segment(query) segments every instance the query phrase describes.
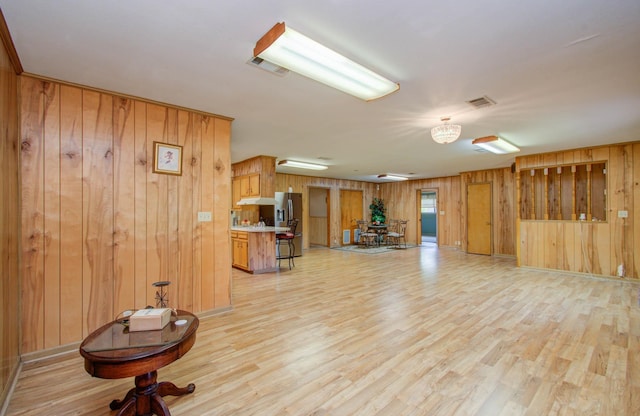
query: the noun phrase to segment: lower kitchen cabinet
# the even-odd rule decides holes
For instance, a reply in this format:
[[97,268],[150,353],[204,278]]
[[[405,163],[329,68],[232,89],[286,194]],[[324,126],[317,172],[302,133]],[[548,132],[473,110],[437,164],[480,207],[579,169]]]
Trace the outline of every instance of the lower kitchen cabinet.
[[249,252],[248,237],[248,233],[244,232],[237,232],[233,231],[231,236],[232,238],[232,265],[245,270],[249,270]]
[[232,263],[233,267],[255,274],[275,271],[277,269],[275,253],[275,234],[274,230],[262,231],[254,229],[250,231],[231,230],[232,250]]

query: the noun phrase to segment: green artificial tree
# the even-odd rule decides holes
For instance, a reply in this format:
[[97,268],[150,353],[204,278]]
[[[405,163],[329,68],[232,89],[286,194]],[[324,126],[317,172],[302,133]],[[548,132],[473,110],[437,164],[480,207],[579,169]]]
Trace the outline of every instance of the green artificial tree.
[[374,197],[372,202],[369,207],[371,211],[371,221],[374,223],[378,223],[383,224],[386,220],[386,211],[383,200],[379,198]]

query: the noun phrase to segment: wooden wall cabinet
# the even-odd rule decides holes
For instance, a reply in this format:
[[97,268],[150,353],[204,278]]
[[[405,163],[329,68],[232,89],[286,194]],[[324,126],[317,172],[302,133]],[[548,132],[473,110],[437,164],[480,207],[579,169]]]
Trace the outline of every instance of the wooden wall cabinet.
[[269,197],[273,197],[275,193],[275,157],[261,155],[239,162],[232,164],[232,204],[233,210],[240,212],[239,220],[248,220],[252,223],[257,222],[259,217],[259,211],[258,206],[252,205],[245,205],[239,206],[238,201],[243,198],[254,198],[262,196]]
[[242,198],[253,197],[260,197],[260,174],[256,173],[257,174],[252,174],[240,176],[240,194]]
[[238,205],[239,200],[240,202],[241,196],[241,189],[240,191],[241,178],[239,177],[237,178],[233,178],[232,181],[232,209],[237,210],[241,210],[242,206]]
[[261,189],[260,182],[260,174],[252,174],[239,176],[232,179],[232,206],[234,210],[243,210],[243,206],[237,204],[243,198],[252,198],[261,196],[260,189]]
[[605,162],[594,162],[590,163],[556,166],[520,170],[518,184],[519,204],[519,215],[521,220],[569,220],[606,221],[606,195],[607,183]]

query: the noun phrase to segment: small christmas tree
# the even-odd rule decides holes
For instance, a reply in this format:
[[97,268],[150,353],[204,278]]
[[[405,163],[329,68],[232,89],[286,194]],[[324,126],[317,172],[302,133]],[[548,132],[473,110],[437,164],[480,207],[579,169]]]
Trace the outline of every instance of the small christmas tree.
[[373,223],[377,223],[381,224],[385,223],[386,219],[386,211],[383,200],[379,198],[374,197],[372,202],[369,207],[371,211],[371,220]]

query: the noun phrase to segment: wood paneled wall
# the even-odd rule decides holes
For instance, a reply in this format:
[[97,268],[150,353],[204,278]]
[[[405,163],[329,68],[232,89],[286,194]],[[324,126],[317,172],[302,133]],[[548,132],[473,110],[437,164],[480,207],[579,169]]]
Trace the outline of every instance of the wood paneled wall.
[[420,239],[421,230],[418,193],[422,190],[433,190],[437,191],[438,212],[444,211],[444,216],[439,213],[437,223],[438,242],[440,246],[458,247],[457,242],[463,240],[462,233],[462,227],[463,215],[461,197],[461,180],[459,176],[428,179],[414,180],[399,182],[385,183],[380,185],[381,193],[388,211],[387,218],[402,219],[409,220],[406,233],[407,242],[418,244]]
[[[0,162],[2,169],[0,183],[2,202],[0,206],[0,295],[2,299],[0,303],[0,381],[0,410],[7,396],[10,387],[19,365],[20,316],[18,312],[20,308],[19,235],[20,214],[19,207],[19,157],[18,78],[4,42],[0,42]],[[4,20],[0,12],[0,23],[4,24]]]
[[[369,201],[375,196],[385,199],[389,218],[404,218],[410,221],[407,231],[407,242],[417,243],[419,234],[418,191],[435,189],[438,193],[438,210],[445,215],[438,215],[438,244],[442,246],[466,248],[466,186],[471,183],[490,182],[492,186],[493,255],[516,256],[521,266],[552,269],[616,277],[619,264],[624,265],[625,277],[639,279],[640,257],[640,221],[634,219],[640,216],[640,142],[624,144],[518,157],[515,174],[508,168],[463,173],[459,176],[380,184],[379,191],[373,183],[276,174],[276,191],[284,191],[291,185],[295,192],[302,192],[305,206],[308,200],[308,186],[325,187],[331,189],[331,246],[337,246],[340,238],[339,219],[340,206],[339,189],[364,189],[363,212],[368,212]],[[516,189],[520,170],[591,162],[589,161],[607,161],[607,222],[520,220]],[[618,218],[618,211],[627,211],[628,218]],[[304,248],[308,248],[309,241],[304,239]],[[306,214],[303,221],[310,221]]]
[[[461,182],[460,177],[450,177],[381,184],[379,186],[375,183],[283,174],[277,173],[276,178],[276,191],[287,191],[290,185],[294,192],[301,192],[303,196],[303,207],[308,207],[308,187],[326,188],[330,190],[330,237],[329,246],[334,247],[339,246],[342,238],[342,231],[340,225],[340,189],[363,190],[363,213],[369,215],[369,205],[374,197],[384,198],[388,218],[408,219],[410,221],[407,230],[407,242],[416,243],[419,237],[419,218],[417,192],[423,189],[438,189],[439,209],[445,211],[445,215],[438,215],[439,244],[443,246],[456,246],[455,241],[462,241],[461,230]],[[303,220],[304,229],[309,229],[309,217],[306,209]],[[305,249],[309,247],[308,235],[303,235],[303,245]]]
[[[594,161],[607,161],[607,220],[595,222],[581,221],[540,221],[519,219],[518,254],[519,264],[523,266],[554,269],[608,276],[616,276],[619,264],[623,264],[625,269],[625,277],[638,279],[640,263],[640,216],[640,143],[636,142],[616,145],[604,146],[529,156],[517,157],[516,162],[518,172],[547,166],[579,164]],[[618,218],[618,211],[628,211],[628,218]]]
[[[21,77],[22,282],[23,286],[22,319],[22,353],[33,352],[80,341],[92,331],[127,309],[155,305],[153,281],[168,280],[169,306],[197,312],[229,307],[231,268],[229,234],[229,219],[231,183],[230,144],[231,119],[220,117],[31,77]],[[153,146],[154,140],[183,146],[182,176],[152,174]],[[198,211],[212,211],[213,222],[197,222]]]
[[[287,192],[290,186],[295,193],[302,193],[303,213],[302,224],[303,222],[303,230],[310,230],[311,226],[309,214],[309,187],[322,188],[329,189],[330,195],[329,199],[330,203],[329,210],[330,215],[329,234],[329,247],[339,247],[342,240],[342,228],[340,222],[340,189],[353,190],[363,190],[363,213],[369,213],[368,207],[374,197],[380,196],[380,192],[376,190],[376,184],[365,182],[306,176],[276,173],[275,189],[276,192]],[[309,249],[309,233],[303,233],[303,249]]]

